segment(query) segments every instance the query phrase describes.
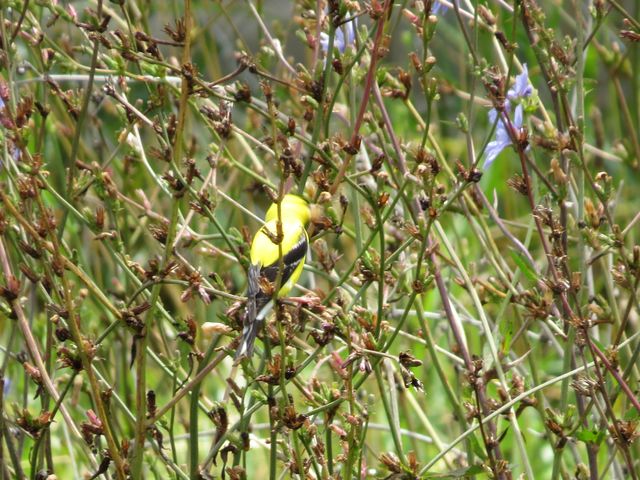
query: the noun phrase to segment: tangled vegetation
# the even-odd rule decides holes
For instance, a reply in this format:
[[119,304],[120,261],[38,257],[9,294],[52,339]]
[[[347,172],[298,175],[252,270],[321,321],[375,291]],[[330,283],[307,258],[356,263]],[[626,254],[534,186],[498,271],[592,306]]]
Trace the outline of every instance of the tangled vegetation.
[[[639,366],[640,206],[640,4],[634,0],[238,0],[166,2],[134,0],[1,0],[0,37],[0,479],[108,478],[351,479],[493,478],[564,479],[638,478]],[[291,191],[311,202],[310,252],[294,298],[280,299],[262,330],[252,358],[232,365],[242,327],[250,241],[267,208]]]

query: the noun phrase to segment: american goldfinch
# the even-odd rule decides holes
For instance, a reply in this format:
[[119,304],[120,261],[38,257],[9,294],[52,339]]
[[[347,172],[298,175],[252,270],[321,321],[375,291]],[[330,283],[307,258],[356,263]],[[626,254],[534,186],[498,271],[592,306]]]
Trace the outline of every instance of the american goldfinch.
[[[245,310],[241,343],[235,355],[236,364],[244,357],[251,358],[255,340],[266,316],[272,308],[273,294],[262,289],[270,284],[277,288],[276,283],[280,286],[277,297],[285,296],[293,287],[301,275],[305,261],[309,244],[308,236],[305,227],[310,218],[310,209],[308,203],[301,197],[289,193],[282,198],[279,213],[277,204],[272,204],[266,213],[264,226],[253,237],[250,253],[251,264],[248,271],[247,303]],[[282,238],[278,244],[278,217],[280,213]]]

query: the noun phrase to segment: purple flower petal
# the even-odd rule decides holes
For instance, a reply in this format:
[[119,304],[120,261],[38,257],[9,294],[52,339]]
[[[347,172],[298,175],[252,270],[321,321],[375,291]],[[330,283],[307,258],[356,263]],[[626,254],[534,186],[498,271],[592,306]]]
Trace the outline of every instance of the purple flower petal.
[[513,126],[517,129],[518,129],[522,128],[523,122],[523,109],[522,105],[517,105],[514,115]]
[[355,45],[356,36],[357,22],[357,17],[352,17],[354,18],[349,17],[347,23],[344,24],[344,28],[346,35],[346,41],[347,45]]
[[497,116],[497,110],[494,108],[492,108],[488,113],[489,120],[491,124],[495,123]]
[[526,62],[523,66],[523,70],[521,74],[517,75],[513,86],[508,90],[507,94],[507,98],[514,101],[520,99],[529,97],[533,92],[533,88],[530,83],[528,75],[528,68]]
[[[486,157],[483,168],[487,169],[505,148],[512,144],[508,129],[506,123],[506,116],[501,116],[496,126],[495,135],[495,139],[487,144],[485,152]],[[523,115],[523,109],[521,105],[516,106],[513,123],[513,127],[518,129],[522,127]],[[489,113],[490,122],[495,122],[497,117],[497,111],[493,108]],[[507,100],[505,104],[505,111],[510,112],[510,104]]]
[[[512,144],[508,128],[506,124],[508,116],[504,115],[498,119],[496,127],[494,140],[488,143],[485,152],[486,159],[482,168],[487,169],[504,149]],[[504,106],[504,110],[508,115],[511,111],[511,101],[515,101],[530,96],[534,90],[529,83],[527,65],[523,64],[523,73],[517,76],[513,87],[508,91],[506,100]],[[517,130],[521,129],[523,125],[524,108],[519,104],[515,107],[511,126]],[[488,112],[489,119],[492,124],[497,121],[498,111],[494,108]]]
[[345,47],[346,49],[345,39],[345,35],[342,28],[337,28],[335,32],[334,45],[338,50],[340,53],[344,53]]
[[511,142],[510,136],[506,126],[503,119],[501,119],[496,129],[495,139],[499,142],[505,144],[505,146],[510,144]]
[[493,162],[502,151],[508,144],[506,146],[504,143],[497,140],[489,142],[485,151],[485,161],[483,167],[485,170],[489,168]]
[[[345,23],[336,29],[334,39],[334,47],[337,48],[340,53],[344,53],[347,47],[355,43],[357,23],[357,17],[349,17]],[[322,50],[327,53],[329,46],[329,35],[324,32],[320,32],[320,45]]]
[[450,8],[446,6],[437,0],[432,4],[431,8],[431,12],[430,13],[434,15],[445,14],[448,10]]

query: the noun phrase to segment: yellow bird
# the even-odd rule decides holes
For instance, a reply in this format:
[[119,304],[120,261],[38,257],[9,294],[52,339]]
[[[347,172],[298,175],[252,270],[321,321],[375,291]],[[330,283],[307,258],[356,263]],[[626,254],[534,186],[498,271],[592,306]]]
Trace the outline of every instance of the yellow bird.
[[[279,212],[277,204],[272,204],[266,213],[265,224],[255,235],[252,242],[250,253],[251,264],[248,273],[247,303],[245,310],[241,343],[235,355],[235,364],[244,358],[251,358],[256,337],[273,305],[273,294],[264,291],[263,287],[269,283],[275,286],[277,281],[280,286],[277,297],[285,296],[293,287],[302,273],[309,245],[308,236],[305,227],[310,218],[310,208],[305,199],[292,194],[287,194],[282,199]],[[277,225],[279,213],[282,227],[282,240],[278,243],[278,230]]]

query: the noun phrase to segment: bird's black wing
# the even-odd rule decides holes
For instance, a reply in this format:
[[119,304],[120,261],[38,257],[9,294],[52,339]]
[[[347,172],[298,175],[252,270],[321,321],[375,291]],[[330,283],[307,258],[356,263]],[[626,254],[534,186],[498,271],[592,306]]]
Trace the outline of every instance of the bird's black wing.
[[[305,258],[308,248],[308,241],[305,233],[301,232],[299,239],[292,249],[287,252],[283,257],[282,266],[282,274],[280,282],[281,286],[286,284],[295,270]],[[270,283],[276,283],[280,263],[278,259],[275,262],[267,266],[263,266],[260,271],[260,277],[267,279]]]

